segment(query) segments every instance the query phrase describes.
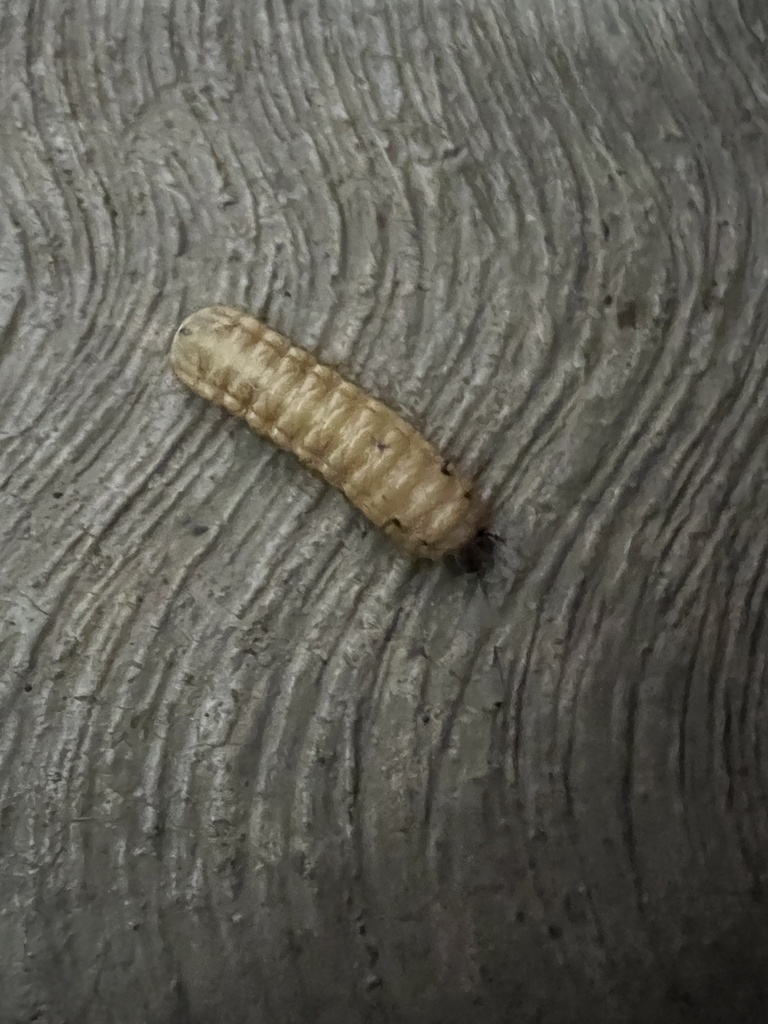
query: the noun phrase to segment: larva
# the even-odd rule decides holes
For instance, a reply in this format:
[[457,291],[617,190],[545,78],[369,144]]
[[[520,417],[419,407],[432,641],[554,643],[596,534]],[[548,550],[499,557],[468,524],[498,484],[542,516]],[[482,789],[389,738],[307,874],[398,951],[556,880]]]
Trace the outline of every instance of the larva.
[[[196,393],[246,420],[256,432],[295,454],[308,467],[344,493],[350,502],[413,557],[436,560],[483,543],[488,512],[468,481],[451,470],[434,447],[395,412],[249,314],[233,308],[214,306],[198,311],[184,320],[174,336],[171,351],[171,366],[176,376]],[[472,556],[463,563],[469,570],[481,567]]]

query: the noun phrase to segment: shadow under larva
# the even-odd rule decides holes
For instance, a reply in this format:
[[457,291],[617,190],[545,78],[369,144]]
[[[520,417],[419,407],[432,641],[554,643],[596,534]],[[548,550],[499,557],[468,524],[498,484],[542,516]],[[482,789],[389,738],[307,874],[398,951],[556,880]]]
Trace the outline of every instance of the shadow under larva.
[[488,531],[489,509],[469,481],[447,464],[436,448],[394,411],[342,377],[336,370],[317,361],[312,354],[288,341],[249,313],[230,307],[214,306],[197,311],[183,321],[173,339],[170,362],[175,375],[195,392],[243,419],[260,435],[296,455],[304,465],[344,493],[348,500],[413,558],[433,562],[450,555],[455,566],[463,572],[481,572],[489,564],[494,538]]

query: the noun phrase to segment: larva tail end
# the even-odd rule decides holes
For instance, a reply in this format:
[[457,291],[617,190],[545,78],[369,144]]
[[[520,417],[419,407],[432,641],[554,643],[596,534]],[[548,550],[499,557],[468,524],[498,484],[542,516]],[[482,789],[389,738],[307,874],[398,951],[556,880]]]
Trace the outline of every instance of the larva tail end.
[[231,329],[237,322],[243,318],[243,313],[235,308],[223,306],[211,306],[199,310],[187,316],[178,327],[173,340],[172,349],[184,347],[185,339],[189,339],[188,344],[193,344],[192,339],[201,334],[209,335],[218,331]]
[[212,306],[203,308],[189,315],[181,322],[173,338],[170,351],[170,364],[173,371],[186,383],[199,376],[201,353],[205,352],[218,337],[225,338],[238,323],[242,321],[244,314],[235,308],[223,306]]

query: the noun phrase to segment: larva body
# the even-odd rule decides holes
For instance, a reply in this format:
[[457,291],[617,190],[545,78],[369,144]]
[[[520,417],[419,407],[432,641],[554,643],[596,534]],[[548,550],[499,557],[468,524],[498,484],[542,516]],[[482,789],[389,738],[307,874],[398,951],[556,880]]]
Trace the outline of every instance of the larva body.
[[178,378],[198,394],[246,420],[256,432],[295,454],[307,466],[343,492],[352,503],[414,557],[435,560],[464,548],[484,531],[486,510],[469,483],[448,469],[437,450],[396,413],[340,376],[334,369],[318,362],[308,351],[294,345],[249,314],[231,308],[215,306],[195,312],[181,324],[172,342],[171,365]]

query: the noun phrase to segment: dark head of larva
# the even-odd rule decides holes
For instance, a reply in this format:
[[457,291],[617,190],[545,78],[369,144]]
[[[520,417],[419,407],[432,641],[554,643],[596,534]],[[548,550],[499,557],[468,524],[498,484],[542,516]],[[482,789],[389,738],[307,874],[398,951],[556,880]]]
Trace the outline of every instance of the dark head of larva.
[[467,544],[452,555],[450,559],[455,569],[464,574],[475,574],[482,577],[492,566],[496,545],[501,539],[485,528],[480,528],[475,535]]

